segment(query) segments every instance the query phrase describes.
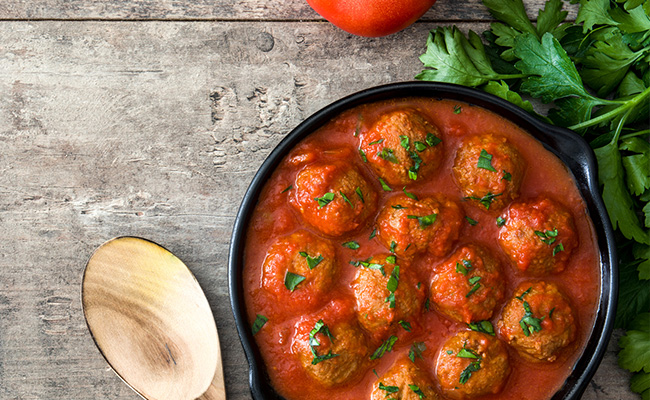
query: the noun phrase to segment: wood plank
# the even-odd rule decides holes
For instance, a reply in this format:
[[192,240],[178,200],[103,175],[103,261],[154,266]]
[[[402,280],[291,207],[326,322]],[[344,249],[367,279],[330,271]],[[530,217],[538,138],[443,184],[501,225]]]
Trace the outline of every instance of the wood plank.
[[[175,20],[206,20],[233,21],[252,20],[261,21],[265,20],[284,21],[322,21],[319,15],[312,10],[305,0],[268,1],[262,0],[254,0],[234,2],[230,0],[198,0],[189,2],[173,0],[4,0],[0,4],[0,19],[22,20],[57,19],[67,20],[86,19],[111,20],[136,19]],[[486,21],[492,19],[480,0],[457,1],[453,0],[440,0],[422,17],[422,22]],[[531,18],[536,18],[538,10],[543,7],[545,0],[526,0],[527,10]],[[575,18],[575,12],[571,12],[570,18]]]
[[[323,106],[342,96],[375,85],[411,79],[421,69],[417,57],[423,50],[429,24],[419,24],[389,38],[371,39],[352,37],[327,24],[275,22],[0,22],[0,213],[0,346],[0,399],[138,399],[108,368],[86,329],[80,302],[80,286],[83,267],[94,249],[109,238],[120,235],[139,235],[160,243],[181,258],[194,273],[206,293],[219,328],[224,358],[226,386],[230,400],[251,399],[247,384],[247,365],[233,322],[228,298],[226,268],[229,237],[239,202],[255,172],[270,151],[299,122]],[[583,399],[636,399],[627,387],[627,374],[616,367],[614,342],[604,365]],[[485,30],[486,24],[473,25],[472,29]]]

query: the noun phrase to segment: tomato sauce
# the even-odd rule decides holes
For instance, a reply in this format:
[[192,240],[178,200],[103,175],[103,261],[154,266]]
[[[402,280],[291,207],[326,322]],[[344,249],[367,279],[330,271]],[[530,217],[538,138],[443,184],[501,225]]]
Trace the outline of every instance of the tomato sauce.
[[[258,314],[266,316],[269,320],[255,336],[273,386],[279,394],[290,400],[369,399],[372,386],[382,374],[389,369],[397,357],[406,354],[414,342],[425,342],[426,348],[417,364],[436,383],[435,366],[438,350],[447,339],[459,331],[467,329],[465,324],[453,322],[436,312],[432,306],[422,314],[410,333],[400,329],[394,348],[378,360],[369,361],[361,377],[353,382],[332,388],[324,388],[307,375],[291,348],[295,325],[304,315],[300,307],[284,305],[262,288],[262,266],[269,247],[279,238],[303,229],[323,237],[290,206],[289,198],[296,174],[304,165],[323,159],[340,159],[353,164],[364,173],[379,195],[379,211],[389,197],[402,193],[402,187],[394,187],[392,192],[384,192],[375,174],[358,154],[359,138],[354,134],[371,127],[381,114],[403,106],[415,107],[440,129],[445,153],[440,169],[426,179],[420,179],[408,185],[407,190],[420,196],[441,193],[457,198],[465,215],[476,221],[477,225],[463,224],[456,247],[466,243],[478,243],[488,248],[499,261],[506,280],[504,305],[520,282],[536,278],[519,271],[505,255],[497,242],[498,230],[495,220],[496,214],[463,200],[451,173],[457,148],[465,136],[491,132],[505,136],[518,150],[527,164],[519,199],[529,199],[541,194],[548,194],[569,209],[575,221],[579,246],[575,249],[565,270],[561,273],[540,278],[557,284],[569,297],[577,319],[577,339],[552,363],[527,361],[508,345],[511,373],[501,394],[481,396],[481,400],[502,399],[548,399],[560,388],[582,351],[591,332],[600,294],[599,257],[593,227],[586,213],[586,206],[570,174],[562,163],[538,142],[511,122],[484,109],[455,101],[420,98],[407,98],[359,106],[341,114],[302,141],[287,155],[264,188],[248,228],[245,251],[244,285],[246,306],[251,325]],[[348,262],[389,252],[376,238],[369,239],[376,223],[373,216],[367,226],[331,240],[335,247],[340,268],[336,288],[319,300],[324,307],[333,299],[344,299],[343,304],[354,307],[351,285],[357,269]],[[434,267],[445,259],[426,255],[415,257],[412,264],[428,293]],[[354,240],[361,246],[356,250],[345,248],[340,244]],[[503,304],[498,306],[491,321],[496,328]]]

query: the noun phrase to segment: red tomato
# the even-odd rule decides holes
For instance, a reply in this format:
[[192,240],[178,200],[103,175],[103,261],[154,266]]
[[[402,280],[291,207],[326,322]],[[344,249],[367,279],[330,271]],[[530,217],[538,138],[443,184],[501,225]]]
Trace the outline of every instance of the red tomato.
[[419,18],[434,4],[436,0],[307,0],[311,7],[323,17],[338,27],[350,33],[361,36],[373,37],[384,36],[400,31],[413,23]]

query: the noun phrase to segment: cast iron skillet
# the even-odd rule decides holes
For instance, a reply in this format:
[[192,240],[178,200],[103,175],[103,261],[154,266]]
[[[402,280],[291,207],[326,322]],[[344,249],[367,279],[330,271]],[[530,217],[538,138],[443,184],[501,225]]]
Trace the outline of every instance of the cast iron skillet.
[[600,254],[601,289],[599,303],[593,330],[581,357],[577,361],[572,372],[563,385],[553,396],[552,400],[578,400],[593,376],[604,354],[613,329],[618,290],[618,268],[612,228],[599,192],[597,176],[597,167],[593,151],[581,137],[566,129],[552,126],[538,120],[525,111],[498,97],[476,90],[456,85],[431,82],[406,82],[375,87],[350,95],[327,106],[308,118],[287,135],[270,154],[254,177],[244,197],[236,218],[230,244],[229,265],[229,287],[231,304],[239,335],[250,366],[249,380],[253,398],[257,400],[283,399],[270,386],[259,351],[254,341],[246,315],[242,274],[245,237],[252,213],[263,187],[281,161],[298,142],[344,111],[362,104],[402,97],[424,97],[457,100],[485,108],[513,122],[537,139],[569,168],[585,201],[597,235]]

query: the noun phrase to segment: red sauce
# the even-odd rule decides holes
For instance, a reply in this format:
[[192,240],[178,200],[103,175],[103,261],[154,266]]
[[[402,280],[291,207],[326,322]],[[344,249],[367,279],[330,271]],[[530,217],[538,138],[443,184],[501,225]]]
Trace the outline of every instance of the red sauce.
[[[566,167],[538,142],[511,122],[482,108],[447,100],[410,98],[360,106],[338,116],[298,144],[276,170],[262,192],[247,234],[244,277],[246,307],[250,324],[260,314],[269,317],[268,321],[255,337],[262,354],[273,386],[277,392],[288,399],[369,399],[372,385],[378,380],[373,370],[380,376],[389,369],[397,357],[407,353],[414,341],[425,342],[424,360],[419,364],[435,383],[435,358],[441,345],[458,331],[466,329],[464,324],[453,322],[433,310],[425,311],[411,333],[400,331],[393,351],[372,362],[359,380],[333,388],[324,388],[307,375],[291,348],[294,326],[303,316],[301,308],[280,304],[262,289],[262,266],[268,249],[279,238],[303,228],[320,236],[324,236],[307,224],[289,203],[290,190],[282,192],[294,183],[296,174],[304,164],[326,159],[337,158],[356,165],[370,180],[381,197],[378,202],[379,211],[388,198],[401,192],[401,187],[393,187],[393,192],[383,191],[373,172],[358,154],[359,139],[353,134],[359,129],[369,129],[381,114],[407,104],[422,111],[441,131],[445,153],[440,169],[429,178],[416,181],[408,186],[408,191],[422,196],[435,193],[443,193],[458,199],[465,215],[477,221],[477,225],[463,224],[457,245],[476,241],[491,250],[501,264],[506,280],[504,305],[520,282],[533,278],[518,270],[501,250],[497,241],[498,231],[494,214],[463,200],[451,172],[457,148],[465,136],[491,132],[505,136],[519,151],[527,165],[519,199],[529,199],[541,194],[549,194],[569,208],[575,221],[579,246],[574,251],[565,270],[559,274],[544,276],[544,280],[556,283],[569,297],[577,319],[577,339],[552,363],[526,361],[510,347],[509,354],[512,371],[501,393],[480,397],[480,399],[548,399],[556,392],[570,373],[591,332],[599,297],[599,258],[594,232],[583,201]],[[376,238],[368,239],[376,221],[372,218],[367,226],[331,240],[335,247],[340,268],[337,287],[321,300],[324,308],[332,298],[352,299],[351,284],[357,269],[347,261],[364,259],[377,254],[386,254],[387,250]],[[413,264],[428,291],[434,266],[441,263],[444,259],[427,256],[415,256]],[[358,250],[347,249],[339,244],[353,240],[361,244]],[[495,327],[501,313],[501,304],[491,320]],[[353,300],[344,304],[355,305]]]

